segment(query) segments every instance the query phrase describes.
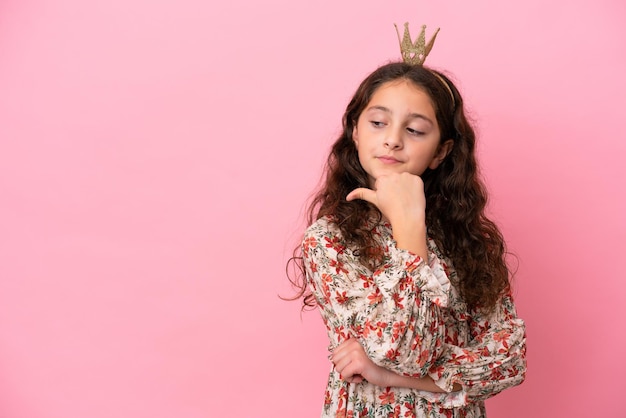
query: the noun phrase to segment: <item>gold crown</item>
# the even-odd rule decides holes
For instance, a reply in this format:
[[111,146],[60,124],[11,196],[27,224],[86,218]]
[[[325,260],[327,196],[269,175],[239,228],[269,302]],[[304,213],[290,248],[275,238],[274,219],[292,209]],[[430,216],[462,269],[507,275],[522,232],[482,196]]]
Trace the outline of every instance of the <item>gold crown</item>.
[[398,26],[394,23],[398,37],[403,61],[412,65],[422,65],[433,47],[439,28],[435,32],[427,45],[425,39],[425,33],[426,25],[422,25],[422,29],[417,39],[413,42],[410,35],[408,22],[404,24],[404,33],[402,39],[400,37]]

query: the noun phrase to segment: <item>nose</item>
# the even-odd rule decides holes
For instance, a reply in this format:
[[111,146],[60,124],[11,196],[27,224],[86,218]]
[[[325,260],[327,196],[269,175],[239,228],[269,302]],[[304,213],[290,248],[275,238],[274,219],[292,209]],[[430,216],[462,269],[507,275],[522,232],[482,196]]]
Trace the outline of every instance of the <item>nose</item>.
[[399,132],[399,130],[394,129],[389,131],[387,136],[386,136],[384,144],[386,148],[391,149],[400,149],[402,146],[402,139],[401,132]]

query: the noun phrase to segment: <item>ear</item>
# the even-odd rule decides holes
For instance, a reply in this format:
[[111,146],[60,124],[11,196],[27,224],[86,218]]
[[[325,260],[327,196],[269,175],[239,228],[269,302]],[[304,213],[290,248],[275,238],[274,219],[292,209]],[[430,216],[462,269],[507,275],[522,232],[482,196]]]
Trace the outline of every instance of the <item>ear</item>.
[[429,168],[433,170],[437,168],[443,161],[452,149],[453,145],[453,139],[449,139],[439,145],[438,149],[430,164],[429,163]]
[[352,135],[352,139],[357,146],[358,146],[358,135],[356,123],[355,124],[353,128]]

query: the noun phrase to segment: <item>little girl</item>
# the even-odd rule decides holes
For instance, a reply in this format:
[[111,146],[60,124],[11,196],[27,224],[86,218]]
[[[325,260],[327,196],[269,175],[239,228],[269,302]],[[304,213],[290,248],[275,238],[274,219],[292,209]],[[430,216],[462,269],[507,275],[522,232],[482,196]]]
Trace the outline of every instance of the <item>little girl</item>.
[[464,113],[463,100],[454,84],[444,75],[421,65],[398,62],[379,67],[362,82],[344,113],[342,133],[333,146],[327,162],[325,182],[309,209],[310,225],[304,235],[300,261],[305,280],[296,281],[305,305],[319,307],[329,335],[332,366],[324,399],[322,417],[482,417],[486,414],[483,400],[525,380],[525,330],[523,321],[517,317],[511,294],[504,242],[497,226],[485,216],[487,193],[477,174],[474,132]]

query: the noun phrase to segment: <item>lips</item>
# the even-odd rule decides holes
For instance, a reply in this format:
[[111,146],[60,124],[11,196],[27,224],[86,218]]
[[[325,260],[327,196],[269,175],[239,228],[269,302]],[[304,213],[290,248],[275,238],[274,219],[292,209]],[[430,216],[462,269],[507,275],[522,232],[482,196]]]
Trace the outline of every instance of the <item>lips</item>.
[[376,158],[380,159],[378,160],[385,164],[392,164],[399,163],[400,161],[393,157],[384,155],[386,156],[380,156]]

